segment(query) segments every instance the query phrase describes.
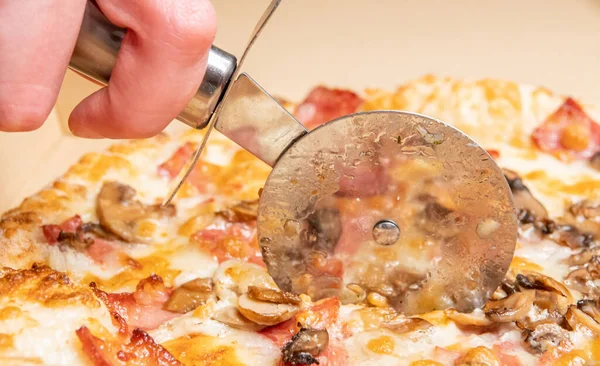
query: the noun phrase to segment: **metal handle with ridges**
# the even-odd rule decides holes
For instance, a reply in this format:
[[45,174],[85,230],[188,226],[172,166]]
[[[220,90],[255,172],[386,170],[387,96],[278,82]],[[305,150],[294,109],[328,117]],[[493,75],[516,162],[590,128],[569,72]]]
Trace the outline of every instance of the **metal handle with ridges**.
[[[80,32],[70,61],[69,68],[103,85],[108,84],[126,29],[115,26],[106,18],[93,2],[88,1]],[[206,126],[236,68],[237,60],[234,56],[213,45],[209,52],[206,73],[198,90],[184,110],[176,118],[194,128],[201,129]]]

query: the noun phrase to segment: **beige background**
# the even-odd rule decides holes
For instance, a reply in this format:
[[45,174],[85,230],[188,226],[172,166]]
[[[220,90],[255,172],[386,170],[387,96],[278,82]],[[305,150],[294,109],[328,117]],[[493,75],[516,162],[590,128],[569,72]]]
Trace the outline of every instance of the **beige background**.
[[[300,99],[307,90],[318,83],[360,89],[367,87],[391,88],[405,81],[427,73],[470,78],[493,77],[546,86],[561,93],[574,95],[587,101],[600,103],[600,0],[295,0],[285,0],[253,50],[246,69],[270,92],[293,99]],[[82,140],[67,135],[58,122],[66,119],[72,107],[94,90],[94,86],[69,73],[66,78],[54,112],[42,129],[28,134],[0,134],[0,211],[8,209],[58,176],[84,152],[102,148],[111,142]],[[268,2],[264,0],[213,0],[220,21],[216,44],[229,51],[239,55],[255,22]]]

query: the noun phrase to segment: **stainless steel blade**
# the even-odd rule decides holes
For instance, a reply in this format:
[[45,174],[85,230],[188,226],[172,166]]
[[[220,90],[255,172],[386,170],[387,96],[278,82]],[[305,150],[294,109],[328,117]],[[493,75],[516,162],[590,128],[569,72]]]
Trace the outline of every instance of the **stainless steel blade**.
[[282,152],[296,140],[307,133],[306,129],[284,108],[247,74],[243,72],[233,84],[227,98],[224,102],[215,126],[217,130],[272,167],[275,164]]
[[[215,112],[210,117],[208,125],[204,136],[202,142],[189,163],[185,165],[179,173],[175,184],[171,185],[168,194],[163,201],[163,206],[168,205],[173,199],[182,185],[193,169],[201,155],[208,140],[223,106],[223,102],[216,106]],[[281,0],[272,0],[258,22],[253,31],[231,80],[236,80],[239,73],[248,53],[270,18],[281,2]],[[224,92],[222,100],[225,101],[230,93],[231,87],[236,83],[230,83]]]

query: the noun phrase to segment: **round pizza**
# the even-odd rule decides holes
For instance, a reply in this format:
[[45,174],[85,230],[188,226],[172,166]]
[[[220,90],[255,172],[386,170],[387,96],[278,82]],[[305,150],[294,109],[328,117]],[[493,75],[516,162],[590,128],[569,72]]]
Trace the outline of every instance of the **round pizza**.
[[[600,363],[600,124],[600,110],[570,98],[559,96],[546,89],[497,80],[468,81],[426,76],[391,91],[367,89],[361,96],[351,91],[317,87],[299,104],[282,102],[309,129],[351,112],[386,109],[418,112],[456,126],[483,146],[503,169],[514,198],[519,224],[515,255],[504,281],[485,305],[467,314],[451,308],[410,316],[395,311],[376,288],[350,287],[355,296],[312,299],[310,295],[280,291],[265,267],[257,240],[256,218],[259,193],[272,169],[219,134],[212,136],[205,153],[170,206],[160,206],[170,186],[203,137],[202,131],[190,130],[174,136],[160,135],[153,138],[116,144],[102,153],[86,154],[59,179],[2,216],[0,222],[0,365],[352,365],[589,365]],[[343,270],[328,262],[320,268],[325,273]]]

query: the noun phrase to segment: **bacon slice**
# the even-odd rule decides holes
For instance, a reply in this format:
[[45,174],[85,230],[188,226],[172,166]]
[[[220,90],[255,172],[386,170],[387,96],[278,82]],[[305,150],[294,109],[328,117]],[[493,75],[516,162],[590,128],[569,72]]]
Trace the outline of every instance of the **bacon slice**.
[[145,332],[139,329],[134,330],[130,339],[127,343],[109,342],[103,340],[93,335],[88,328],[84,326],[78,329],[76,333],[82,344],[84,353],[87,355],[95,366],[115,366],[119,365],[150,366],[184,366],[178,360],[163,347],[155,342],[152,337]]
[[313,129],[327,122],[342,116],[356,112],[358,108],[362,103],[362,99],[356,94],[349,90],[335,89],[331,89],[321,86],[313,89],[302,103],[296,107],[294,114],[297,119],[308,129]]
[[59,242],[57,241],[61,231],[71,233],[75,233],[79,227],[83,224],[81,217],[79,215],[75,215],[65,221],[59,225],[43,225],[42,227],[43,233],[47,241],[50,245],[54,245]]
[[264,266],[257,240],[256,225],[256,221],[242,222],[235,222],[219,221],[198,232],[192,236],[192,241],[198,244],[202,249],[215,256],[220,263],[230,259],[240,259]]
[[581,159],[589,158],[600,150],[600,126],[587,115],[579,104],[569,97],[560,108],[551,115],[539,126],[534,130],[531,137],[533,141],[539,149],[545,152],[558,154],[565,153],[574,158]]
[[[158,167],[158,175],[172,179],[176,178],[181,170],[192,157],[196,149],[196,145],[190,142],[188,142],[182,146],[166,161]],[[202,192],[206,192],[210,187],[213,182],[213,178],[216,174],[219,168],[209,163],[199,160],[190,174],[187,180],[197,189]]]
[[114,323],[119,327],[120,332],[125,333],[132,328],[140,328],[144,330],[150,330],[154,329],[164,322],[181,315],[179,314],[163,310],[163,306],[168,300],[172,291],[164,285],[162,278],[156,275],[151,276],[139,282],[134,293],[108,293],[98,289],[93,282],[91,286],[95,294],[107,307],[113,318]]

